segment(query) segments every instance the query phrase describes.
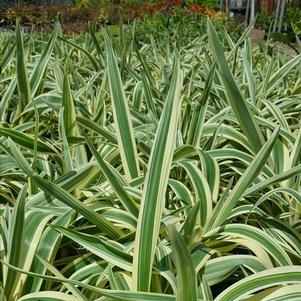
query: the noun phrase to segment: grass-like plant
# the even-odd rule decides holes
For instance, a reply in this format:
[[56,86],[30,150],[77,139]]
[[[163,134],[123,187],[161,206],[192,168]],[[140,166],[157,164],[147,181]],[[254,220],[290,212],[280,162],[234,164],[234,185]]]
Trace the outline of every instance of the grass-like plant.
[[209,19],[206,33],[178,50],[170,39],[152,37],[150,44],[136,43],[134,28],[127,39],[122,26],[118,38],[112,39],[108,31],[96,32],[91,28],[89,33],[64,39],[58,23],[50,36],[38,36],[33,33],[24,37],[17,23],[15,37],[1,33],[0,168],[0,210],[1,300],[64,300],[68,301],[105,300],[260,301],[301,300],[300,181],[301,164],[300,95],[300,56],[289,59],[282,54],[271,53],[268,45],[252,47],[248,35],[251,27],[247,28],[236,42],[227,32],[220,32],[219,37]]

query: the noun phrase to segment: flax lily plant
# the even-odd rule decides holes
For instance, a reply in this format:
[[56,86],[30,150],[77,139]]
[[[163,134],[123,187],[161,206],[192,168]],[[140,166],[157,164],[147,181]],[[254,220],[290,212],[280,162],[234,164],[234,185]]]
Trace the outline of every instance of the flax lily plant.
[[248,36],[249,26],[236,41],[226,31],[218,34],[209,20],[206,33],[179,50],[162,39],[151,38],[149,43],[137,43],[134,30],[126,40],[123,29],[115,40],[106,29],[97,33],[92,26],[89,33],[65,39],[57,23],[51,35],[39,36],[33,34],[23,35],[21,27],[17,23],[15,37],[1,33],[0,84],[0,206],[1,300],[48,300],[85,301],[89,300],[218,301],[273,301],[301,299],[301,240],[300,205],[301,139],[300,120],[301,104],[300,55],[290,59],[279,53],[270,53],[265,45],[252,47]]

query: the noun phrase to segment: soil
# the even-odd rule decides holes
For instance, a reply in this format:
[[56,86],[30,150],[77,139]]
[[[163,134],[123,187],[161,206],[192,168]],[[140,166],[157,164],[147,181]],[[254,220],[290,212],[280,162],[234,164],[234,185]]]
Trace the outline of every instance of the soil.
[[250,36],[251,40],[251,41],[253,44],[257,44],[262,42],[264,41],[265,33],[263,30],[258,29],[254,28],[255,29],[252,29],[249,36]]

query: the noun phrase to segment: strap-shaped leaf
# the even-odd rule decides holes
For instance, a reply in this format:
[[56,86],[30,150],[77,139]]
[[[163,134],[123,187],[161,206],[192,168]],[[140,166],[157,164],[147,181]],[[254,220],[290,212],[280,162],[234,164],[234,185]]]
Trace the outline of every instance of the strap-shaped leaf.
[[34,145],[36,141],[37,145],[37,149],[39,152],[55,154],[56,152],[54,148],[47,143],[39,139],[39,140],[35,141],[35,139],[31,136],[20,131],[14,129],[6,128],[0,128],[0,136],[3,136],[11,138],[14,142],[30,150],[34,150]]
[[[27,185],[24,185],[19,194],[15,205],[11,219],[9,224],[8,249],[7,259],[10,264],[20,267],[20,261],[21,253],[23,250],[24,241],[24,237],[25,209],[25,201],[27,193]],[[13,297],[16,292],[15,291],[20,274],[16,273],[16,271],[10,269],[7,273],[4,289],[5,294],[9,299]]]
[[19,111],[22,112],[25,108],[27,104],[31,101],[31,92],[25,61],[24,45],[23,41],[23,37],[19,21],[17,21],[16,24],[16,65],[17,79],[17,83],[20,100],[19,107]]
[[180,69],[180,65],[177,58],[174,63],[171,83],[164,109],[162,113],[156,134],[151,153],[144,185],[143,193],[141,203],[141,207],[139,213],[134,252],[133,281],[133,290],[149,291],[149,289],[155,249],[158,237],[162,213],[165,201],[165,196],[175,145],[176,133],[181,103],[182,73]]
[[[30,272],[25,271],[12,265],[5,263],[1,260],[7,267],[15,271],[29,275],[33,277],[37,277],[42,279],[49,280],[57,282],[59,281],[61,282],[73,284],[84,288],[90,291],[95,292],[108,298],[116,300],[135,301],[175,301],[176,299],[175,295],[155,293],[139,292],[135,292],[120,290],[103,289],[98,287],[87,284],[83,282],[72,280],[66,278],[62,278],[51,276],[41,275],[36,273]],[[26,300],[26,296],[24,296],[22,300]],[[41,296],[38,292],[39,300]],[[198,299],[198,301],[204,301],[199,299]],[[71,301],[69,298],[67,301]],[[43,294],[46,292],[42,292]]]
[[36,64],[32,74],[31,73],[30,81],[30,85],[32,93],[32,96],[34,96],[42,80],[46,70],[49,61],[54,47],[56,42],[57,37],[60,30],[60,26],[57,22],[52,33],[49,38],[48,42],[42,54],[39,59],[39,60]]
[[205,235],[212,235],[216,233],[223,235],[234,237],[244,238],[251,241],[255,241],[257,243],[262,246],[262,248],[266,250],[277,263],[282,266],[291,265],[292,263],[290,258],[283,248],[274,240],[262,230],[256,227],[244,224],[229,224],[225,226],[220,228],[218,228],[213,230]]
[[138,210],[137,206],[131,198],[123,187],[119,182],[115,175],[112,171],[113,167],[108,163],[101,157],[92,143],[86,136],[85,138],[87,143],[90,149],[98,163],[103,173],[111,185],[116,194],[119,198],[119,199],[124,206],[134,217],[138,217]]
[[196,301],[197,297],[197,284],[195,271],[193,265],[192,259],[189,251],[182,236],[178,233],[174,227],[169,228],[169,234],[171,242],[171,246],[173,250],[174,254],[174,259],[177,272],[177,288],[176,301],[184,301],[188,300],[192,301]]
[[218,210],[215,209],[212,216],[211,225],[211,229],[220,226],[228,217],[233,209],[240,198],[251,184],[255,177],[259,174],[266,162],[271,152],[274,145],[279,134],[279,128],[274,131],[274,132],[270,138],[254,158],[252,162],[244,172],[235,185],[229,194],[223,205]]
[[132,257],[123,251],[112,245],[109,241],[105,241],[99,238],[89,235],[83,234],[78,232],[72,231],[59,227],[55,227],[55,229],[67,237],[78,243],[80,245],[99,257],[116,266],[127,271],[131,271],[132,267]]
[[117,139],[123,167],[127,178],[131,180],[139,176],[139,170],[137,150],[133,128],[131,120],[129,107],[125,95],[117,62],[114,52],[111,39],[109,37],[108,33],[104,31],[104,35],[106,43],[107,55],[107,65],[109,81],[113,112],[114,120],[114,124],[117,134]]
[[89,207],[82,203],[73,196],[58,185],[48,180],[42,178],[36,175],[33,175],[33,179],[37,184],[46,194],[48,193],[56,198],[68,206],[84,216],[89,222],[93,224],[101,230],[107,235],[112,238],[117,238],[121,236],[122,232],[110,222],[104,218],[99,214],[90,209]]
[[209,42],[215,57],[217,63],[218,69],[219,74],[222,80],[226,90],[226,95],[229,102],[233,110],[242,130],[248,139],[248,140],[251,145],[254,152],[257,153],[261,148],[264,142],[264,138],[258,125],[255,119],[250,110],[247,101],[243,97],[241,92],[231,72],[228,64],[226,60],[224,52],[221,46],[216,32],[209,18],[208,17],[207,28]]
[[214,301],[236,301],[241,300],[241,298],[251,294],[251,293],[270,287],[286,284],[297,283],[301,283],[301,266],[291,266],[289,267],[284,267],[271,269],[261,272],[255,274],[247,277],[239,281],[233,285],[228,288],[217,297]]

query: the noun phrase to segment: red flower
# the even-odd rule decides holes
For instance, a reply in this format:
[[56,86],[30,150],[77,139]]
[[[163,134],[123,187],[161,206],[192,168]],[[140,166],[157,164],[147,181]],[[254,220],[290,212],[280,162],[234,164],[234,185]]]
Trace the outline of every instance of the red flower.
[[194,4],[189,7],[189,8],[191,12],[196,13],[202,13],[204,12],[204,8],[200,5],[198,4]]

